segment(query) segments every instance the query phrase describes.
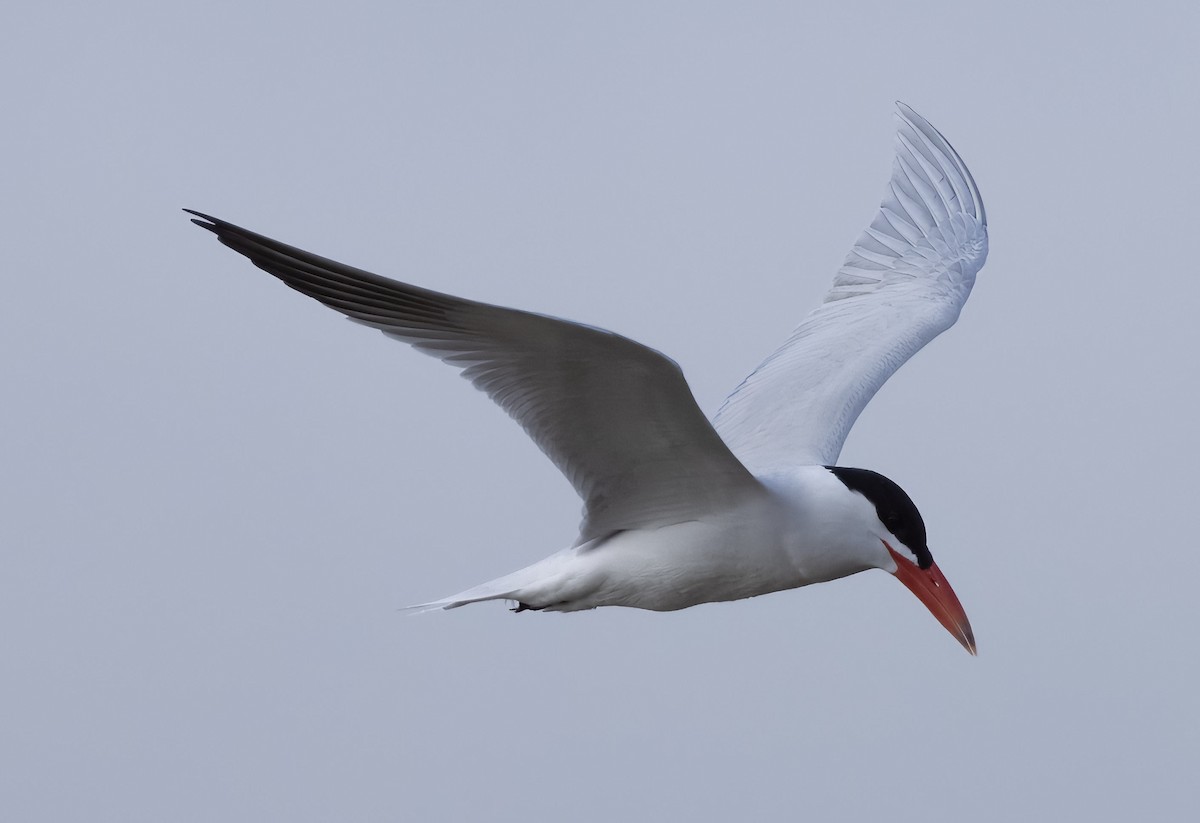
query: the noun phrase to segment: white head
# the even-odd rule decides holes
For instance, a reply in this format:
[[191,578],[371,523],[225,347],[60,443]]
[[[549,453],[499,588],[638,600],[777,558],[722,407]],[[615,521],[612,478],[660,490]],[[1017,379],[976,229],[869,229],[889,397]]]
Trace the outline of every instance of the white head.
[[874,565],[893,574],[912,591],[950,633],[972,654],[976,653],[975,641],[967,616],[948,582],[935,563],[928,548],[924,521],[912,500],[896,483],[876,472],[863,469],[839,467],[825,467],[853,493],[860,495],[874,508],[874,516],[868,524],[874,552],[877,559]]

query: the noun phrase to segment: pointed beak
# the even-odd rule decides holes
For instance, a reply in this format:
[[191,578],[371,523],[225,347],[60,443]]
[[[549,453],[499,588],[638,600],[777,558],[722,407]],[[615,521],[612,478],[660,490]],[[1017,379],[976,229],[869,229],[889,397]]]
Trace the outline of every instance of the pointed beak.
[[884,542],[897,567],[894,574],[929,610],[948,631],[973,655],[977,654],[975,641],[969,621],[964,610],[950,585],[935,563],[925,570],[896,552]]

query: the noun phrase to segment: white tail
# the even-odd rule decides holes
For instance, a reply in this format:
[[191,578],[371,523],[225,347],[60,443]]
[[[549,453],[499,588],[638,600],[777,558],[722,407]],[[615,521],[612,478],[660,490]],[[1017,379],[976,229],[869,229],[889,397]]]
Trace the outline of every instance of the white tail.
[[527,567],[450,596],[426,603],[403,607],[403,611],[422,613],[437,610],[448,610],[474,603],[492,600],[509,600],[544,605],[543,600],[539,595],[544,593],[548,587],[554,587],[561,581],[562,573],[568,565],[568,561],[576,554],[578,548],[571,548],[556,553]]

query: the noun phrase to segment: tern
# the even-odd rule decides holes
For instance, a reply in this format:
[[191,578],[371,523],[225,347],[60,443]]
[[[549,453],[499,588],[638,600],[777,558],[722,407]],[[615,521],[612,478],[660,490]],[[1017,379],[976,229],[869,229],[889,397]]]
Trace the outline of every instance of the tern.
[[568,479],[585,504],[575,543],[526,568],[415,609],[449,609],[492,599],[516,602],[514,610],[577,611],[612,605],[668,612],[710,602],[733,601],[882,568],[900,580],[972,655],[977,649],[965,611],[930,553],[925,524],[915,504],[897,484],[873,470],[836,466],[844,440],[866,404],[890,375],[928,342],[955,323],[988,253],[986,212],[970,171],[948,141],[914,110],[897,103],[894,162],[881,207],[851,249],[820,306],[730,394],[711,422],[702,414],[677,363],[659,352],[613,332],[556,318],[477,302],[405,284],[326,259],[190,209],[194,222],[287,286],[454,367],[510,415]]

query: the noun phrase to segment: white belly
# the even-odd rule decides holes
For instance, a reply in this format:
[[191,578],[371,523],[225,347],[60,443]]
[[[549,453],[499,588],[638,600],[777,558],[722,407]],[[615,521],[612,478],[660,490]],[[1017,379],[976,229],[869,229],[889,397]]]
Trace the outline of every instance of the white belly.
[[502,599],[516,601],[526,608],[555,611],[574,611],[606,606],[624,606],[660,611],[676,610],[707,602],[736,600],[837,578],[871,567],[872,563],[856,554],[853,541],[848,542],[842,500],[850,497],[838,480],[821,467],[805,468],[788,477],[764,480],[764,494],[699,519],[655,528],[626,530],[596,542],[566,549],[513,573],[452,596],[417,608],[453,608],[473,602]]
[[808,581],[799,572],[781,542],[775,518],[757,509],[743,516],[691,521],[649,530],[629,530],[617,534],[598,545],[568,549],[541,562],[548,574],[520,591],[517,599],[531,607],[560,611],[572,611],[603,606],[625,606],[660,611],[676,610],[707,602],[735,600],[803,585]]

